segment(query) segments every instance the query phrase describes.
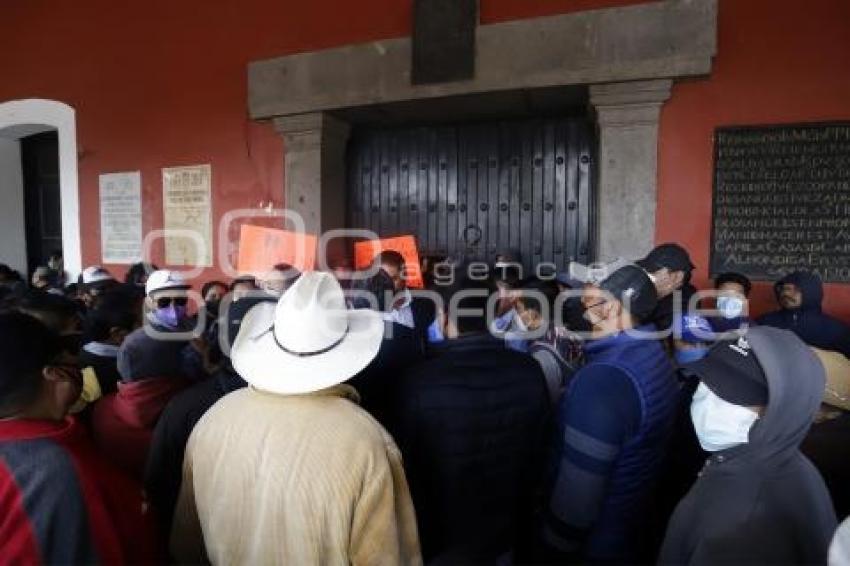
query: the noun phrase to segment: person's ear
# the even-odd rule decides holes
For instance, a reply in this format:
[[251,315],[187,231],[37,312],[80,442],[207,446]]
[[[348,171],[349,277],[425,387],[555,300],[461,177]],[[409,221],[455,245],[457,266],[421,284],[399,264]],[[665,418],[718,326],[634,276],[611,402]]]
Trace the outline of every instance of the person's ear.
[[536,309],[527,309],[530,315],[532,321],[536,323],[540,323],[544,321],[543,316],[541,311]]
[[617,300],[609,300],[603,307],[606,319],[615,319],[620,317],[623,311],[622,303]]
[[671,287],[674,289],[678,288],[684,283],[685,277],[685,273],[682,271],[671,272]]
[[42,376],[44,379],[46,381],[54,384],[68,379],[68,376],[57,366],[49,365],[42,368]]
[[41,374],[45,381],[53,385],[55,385],[67,381],[74,381],[73,376],[68,373],[68,370],[62,368],[61,366],[50,365],[41,370]]

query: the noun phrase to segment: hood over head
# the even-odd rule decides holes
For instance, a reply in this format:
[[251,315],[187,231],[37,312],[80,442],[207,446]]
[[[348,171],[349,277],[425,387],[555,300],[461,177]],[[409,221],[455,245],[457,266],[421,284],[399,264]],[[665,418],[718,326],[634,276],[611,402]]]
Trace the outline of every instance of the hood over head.
[[729,450],[729,456],[760,461],[784,459],[795,454],[811,426],[816,412],[820,406],[825,387],[825,372],[822,364],[809,347],[792,332],[770,327],[760,326],[748,329],[746,338],[765,374],[768,386],[768,400],[765,412],[756,422],[750,431],[748,443]]
[[776,283],[774,287],[775,294],[778,300],[781,293],[782,286],[787,283],[793,284],[799,288],[802,294],[802,302],[801,309],[820,309],[823,298],[823,286],[819,277],[811,272],[803,271],[796,271],[787,275]]

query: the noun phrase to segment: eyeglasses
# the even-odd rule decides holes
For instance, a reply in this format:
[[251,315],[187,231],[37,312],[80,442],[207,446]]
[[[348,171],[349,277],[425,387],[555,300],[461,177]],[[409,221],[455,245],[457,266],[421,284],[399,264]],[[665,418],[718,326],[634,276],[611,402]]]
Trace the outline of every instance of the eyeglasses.
[[589,310],[603,305],[607,303],[609,301],[605,300],[602,300],[592,305],[587,306],[586,305],[585,310]]
[[172,301],[175,306],[186,306],[188,303],[188,297],[163,297],[156,299],[157,308],[166,308],[172,304]]

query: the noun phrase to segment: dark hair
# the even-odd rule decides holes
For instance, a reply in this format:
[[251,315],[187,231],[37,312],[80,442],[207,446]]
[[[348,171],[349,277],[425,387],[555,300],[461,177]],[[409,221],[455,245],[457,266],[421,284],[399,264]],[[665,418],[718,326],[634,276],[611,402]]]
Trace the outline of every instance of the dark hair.
[[272,271],[278,271],[276,272],[286,273],[294,269],[294,270],[299,271],[295,267],[287,263],[283,262],[275,264],[272,268]]
[[[452,284],[445,286],[440,286],[437,290],[443,301],[446,312],[456,323],[459,334],[482,332],[488,330],[486,313],[489,296],[494,290],[493,281],[489,278],[471,278],[465,266],[456,266],[454,274],[456,279]],[[458,312],[451,312],[452,298],[461,291],[471,291],[477,294],[460,299],[455,307]],[[480,315],[460,315],[459,310],[480,310]]]
[[40,266],[34,270],[32,274],[32,278],[35,279],[36,277],[40,280],[47,281],[50,277],[50,269],[41,269],[45,266]]
[[381,265],[386,265],[400,269],[405,265],[405,261],[403,255],[397,251],[393,250],[383,250],[377,257],[378,263]]
[[277,274],[281,279],[275,277],[274,281],[282,281],[282,284],[278,290],[284,292],[290,288],[301,276],[301,271],[297,268],[287,263],[279,263],[273,266],[272,272]]
[[130,293],[111,291],[99,298],[97,304],[88,314],[86,321],[86,334],[89,339],[95,341],[103,341],[107,339],[112,328],[117,328],[129,331],[134,329],[139,319],[139,305]]
[[[552,280],[544,280],[534,277],[530,277],[523,281],[519,286],[522,291],[535,291],[541,293],[544,297],[548,305],[548,311],[550,318],[553,313],[554,304],[559,293],[559,289],[556,282]],[[520,294],[517,300],[523,304],[528,309],[537,311],[539,313],[543,314],[543,309],[539,297],[525,294]]]
[[38,320],[26,314],[18,312],[0,313],[0,417],[7,417],[24,408],[36,398],[41,386],[40,372],[61,352],[61,346],[57,335]]
[[520,285],[521,272],[521,268],[520,264],[509,263],[493,267],[493,277],[495,282],[503,284],[509,288],[513,289]]
[[156,265],[143,262],[139,262],[130,266],[125,276],[125,283],[142,286],[143,277],[145,277],[150,273],[159,269]]
[[0,264],[0,280],[18,281],[22,280],[20,273],[14,270],[5,264]]
[[75,301],[60,295],[35,290],[28,293],[21,301],[18,306],[19,310],[37,319],[47,326],[54,332],[62,332],[71,319],[80,318],[80,307]]
[[79,283],[70,283],[64,287],[64,292],[65,296],[69,297],[73,297],[77,295],[79,288]]
[[227,290],[228,286],[224,283],[220,281],[216,280],[206,282],[201,289],[201,297],[205,298],[210,289],[216,286],[219,286]]
[[251,285],[255,288],[257,287],[256,280],[254,276],[247,275],[243,275],[238,277],[231,282],[229,289],[232,292],[238,284],[246,284],[246,283]]
[[740,285],[744,290],[744,295],[747,296],[750,294],[752,287],[752,283],[745,275],[735,272],[728,272],[718,275],[715,279],[715,289],[719,289],[723,284],[730,283],[734,283]]
[[363,280],[356,280],[353,289],[358,292],[353,298],[352,303],[353,308],[359,309],[364,308],[371,308],[375,305],[361,294],[365,292],[374,296],[377,304],[377,311],[382,312],[389,310],[386,299],[388,295],[392,297],[395,292],[394,284],[392,279],[384,270],[378,270],[377,274]]

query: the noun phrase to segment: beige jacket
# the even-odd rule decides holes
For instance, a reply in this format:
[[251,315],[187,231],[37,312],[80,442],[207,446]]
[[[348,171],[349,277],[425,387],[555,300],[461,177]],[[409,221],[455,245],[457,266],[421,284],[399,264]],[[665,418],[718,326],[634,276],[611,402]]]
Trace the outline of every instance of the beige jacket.
[[827,351],[812,347],[811,348],[823,365],[826,373],[826,387],[823,402],[829,405],[850,412],[850,360],[839,352]]
[[187,445],[182,489],[176,509],[171,539],[171,551],[179,562],[210,561],[215,564],[366,565],[422,564],[415,515],[403,470],[400,453],[393,440],[373,418],[356,404],[357,393],[343,384],[311,395],[283,396],[268,394],[249,388],[228,395],[211,408],[196,427]]

